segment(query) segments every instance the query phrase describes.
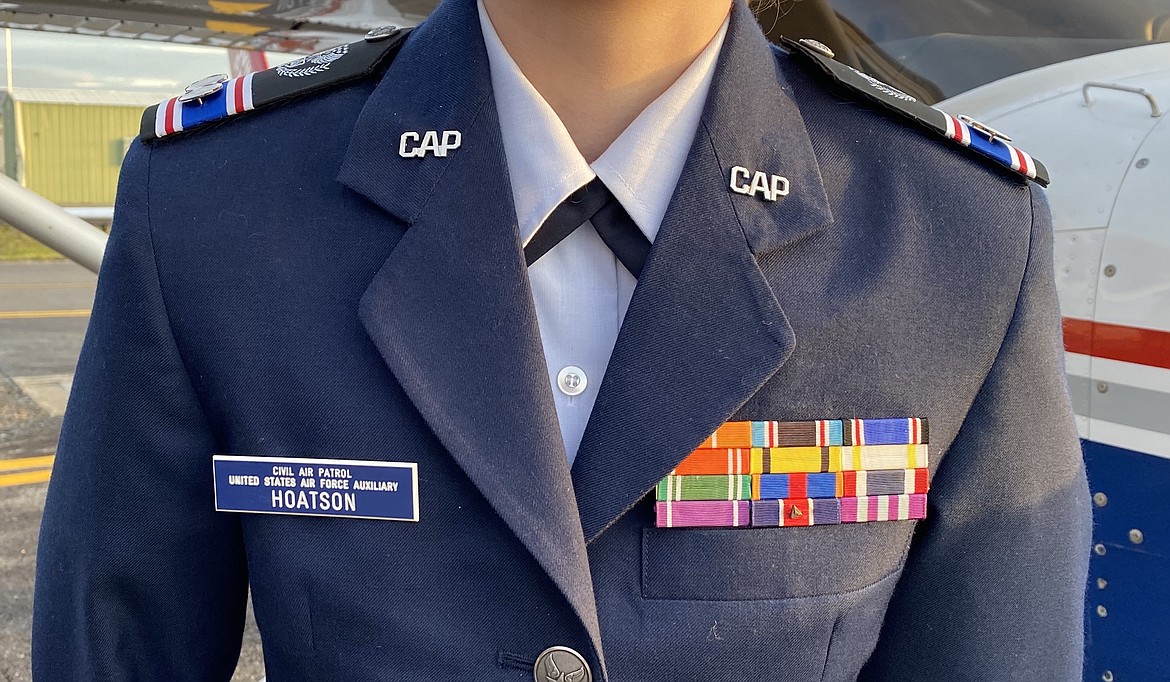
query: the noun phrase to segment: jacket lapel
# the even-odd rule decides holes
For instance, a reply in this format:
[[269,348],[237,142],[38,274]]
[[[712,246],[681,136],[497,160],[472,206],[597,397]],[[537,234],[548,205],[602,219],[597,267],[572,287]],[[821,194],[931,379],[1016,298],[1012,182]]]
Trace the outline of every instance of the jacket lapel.
[[[357,123],[339,180],[410,226],[363,295],[359,315],[369,335],[422,416],[476,486],[559,587],[584,624],[600,659],[601,646],[586,550],[547,373],[518,234],[485,53],[474,2],[445,2],[411,37],[366,104]],[[404,131],[460,130],[462,145],[444,157],[400,158],[397,144]]]
[[[776,373],[793,349],[796,339],[780,304],[756,262],[755,254],[777,249],[823,227],[832,220],[817,163],[799,111],[778,69],[776,57],[744,4],[737,1],[700,126],[681,177],[628,310],[573,467],[573,482],[587,543],[618,519]],[[775,202],[729,191],[730,172],[734,166],[788,177],[791,194]]]

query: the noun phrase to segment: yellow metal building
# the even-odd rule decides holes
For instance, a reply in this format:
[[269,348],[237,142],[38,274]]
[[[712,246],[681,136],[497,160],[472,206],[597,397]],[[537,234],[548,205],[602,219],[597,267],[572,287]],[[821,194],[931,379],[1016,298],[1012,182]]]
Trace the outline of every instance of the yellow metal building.
[[142,111],[162,98],[151,94],[22,88],[2,92],[3,150],[4,173],[62,207],[109,207],[113,204],[120,165],[130,142],[138,132]]

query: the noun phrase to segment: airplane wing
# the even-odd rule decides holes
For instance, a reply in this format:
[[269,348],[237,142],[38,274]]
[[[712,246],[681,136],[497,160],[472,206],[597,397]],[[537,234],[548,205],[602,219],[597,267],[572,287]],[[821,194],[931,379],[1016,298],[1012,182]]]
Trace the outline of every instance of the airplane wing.
[[387,24],[403,27],[416,25],[438,4],[438,0],[151,0],[17,0],[0,3],[0,27],[86,35],[117,37],[251,50],[299,53],[310,53],[358,39],[370,29]]

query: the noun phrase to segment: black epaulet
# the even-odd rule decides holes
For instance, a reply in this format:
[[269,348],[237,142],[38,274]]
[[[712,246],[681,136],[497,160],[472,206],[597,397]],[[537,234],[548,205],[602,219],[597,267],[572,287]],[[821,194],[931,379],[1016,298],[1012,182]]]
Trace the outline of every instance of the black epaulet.
[[389,63],[412,30],[388,26],[370,31],[363,40],[330,48],[265,70],[230,79],[225,75],[214,75],[191,84],[183,94],[150,107],[143,114],[140,137],[143,141],[152,141],[191,131],[236,115],[274,105],[293,98],[330,88],[371,75]]
[[782,44],[805,63],[815,67],[834,82],[902,118],[971,150],[983,158],[1008,169],[1045,187],[1049,185],[1049,174],[1044,165],[1025,152],[1010,144],[1011,138],[966,116],[952,116],[858,70],[836,61],[830,48],[812,39],[793,40],[782,37]]

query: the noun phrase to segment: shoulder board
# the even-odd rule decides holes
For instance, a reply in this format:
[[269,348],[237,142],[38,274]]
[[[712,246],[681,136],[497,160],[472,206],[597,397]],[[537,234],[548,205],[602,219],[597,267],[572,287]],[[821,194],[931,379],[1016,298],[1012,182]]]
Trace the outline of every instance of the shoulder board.
[[989,127],[964,116],[952,116],[866,74],[834,60],[830,48],[816,41],[808,39],[797,41],[782,37],[782,44],[805,62],[816,67],[836,83],[893,113],[971,150],[983,158],[1008,169],[1045,187],[1049,185],[1049,175],[1045,166],[1025,152],[1009,144],[1011,139]]
[[411,30],[392,27],[371,30],[363,40],[338,46],[296,59],[269,69],[230,79],[223,74],[207,77],[188,86],[184,94],[149,107],[143,115],[139,137],[144,141],[152,141],[190,131],[233,116],[279,103],[296,97],[330,88],[371,75],[390,61],[404,42]]

